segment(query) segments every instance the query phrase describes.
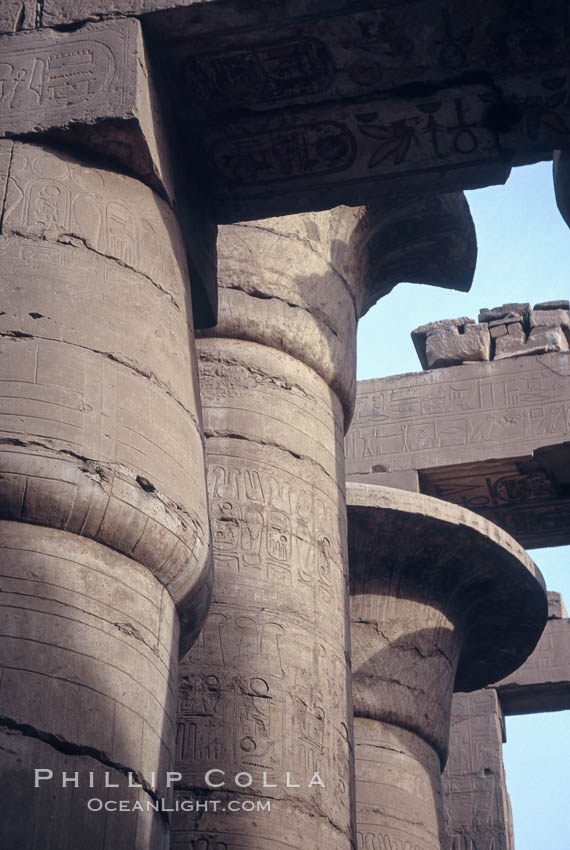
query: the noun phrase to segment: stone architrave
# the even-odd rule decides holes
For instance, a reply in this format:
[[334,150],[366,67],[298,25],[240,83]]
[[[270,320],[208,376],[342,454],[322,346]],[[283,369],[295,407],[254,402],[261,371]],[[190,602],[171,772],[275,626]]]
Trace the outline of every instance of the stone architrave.
[[475,848],[498,850],[514,850],[512,831],[512,817],[502,756],[502,744],[506,740],[504,715],[522,714],[570,709],[570,623],[560,594],[548,592],[548,622],[536,648],[521,667],[509,676],[486,689],[469,694],[454,694],[452,705],[449,756],[442,778],[444,810],[449,850],[471,850]]
[[[0,144],[0,175],[4,190],[0,239],[2,310],[0,317],[0,524],[2,628],[0,643],[0,729],[5,798],[0,816],[3,846],[33,849],[79,845],[87,850],[157,850],[168,847],[168,819],[146,806],[171,793],[165,784],[174,759],[177,655],[188,648],[205,619],[211,591],[209,526],[189,283],[182,240],[173,211],[149,187],[131,177],[87,165],[51,148],[3,140]],[[86,809],[93,797],[141,804],[118,816]],[[34,768],[52,769],[54,778],[34,788]],[[62,788],[62,773],[78,773],[78,786]],[[106,772],[117,787],[105,788]]]
[[359,382],[355,417],[346,439],[347,475],[412,471],[418,472],[421,492],[464,505],[503,527],[528,548],[570,543],[570,503],[567,496],[570,473],[570,354],[565,352],[513,358],[490,363],[475,363]]
[[544,631],[536,648],[524,664],[510,675],[491,686],[497,691],[505,715],[517,715],[570,709],[570,622],[560,594],[548,592],[549,618]]
[[508,3],[481,0],[467,5],[456,0],[410,0],[384,3],[320,0],[310,6],[297,0],[276,4],[230,0],[191,3],[186,0],[42,0],[41,4],[9,5],[2,24],[9,28],[79,28],[88,20],[140,16],[170,83],[167,96],[176,99],[179,131],[189,167],[203,173],[219,221],[227,222],[368,202],[387,188],[454,191],[505,181],[512,166],[551,158],[553,150],[567,145],[569,127],[567,13],[565,0],[534,0],[517,5],[516,15]]
[[0,36],[0,136],[21,138],[37,136],[99,154],[118,163],[120,168],[136,175],[176,206],[187,250],[187,259],[192,281],[192,294],[196,326],[206,328],[214,323],[216,314],[215,247],[216,231],[194,177],[186,167],[184,173],[171,143],[172,130],[166,117],[169,111],[158,85],[159,80],[149,59],[139,21],[134,19],[114,19],[100,23],[90,23],[71,33],[45,29]]
[[[468,510],[420,494],[372,485],[347,483],[351,611],[351,626],[358,847],[362,850],[378,847],[397,846],[434,850],[446,847],[441,796],[441,771],[446,762],[453,690],[474,690],[497,678],[498,670],[515,669],[534,649],[546,622],[547,603],[541,574],[520,546],[504,532]],[[481,710],[485,725],[490,721],[487,703]],[[485,693],[485,702],[497,697]]]
[[[469,285],[474,265],[474,229],[464,197],[449,197],[442,205],[420,197],[415,200],[394,198],[371,209],[340,208],[334,211],[227,226],[220,229],[220,322],[215,330],[200,333],[198,344],[216,583],[213,604],[202,634],[182,664],[179,685],[177,766],[184,778],[177,791],[178,801],[218,799],[223,806],[237,795],[272,807],[258,816],[245,812],[179,812],[174,816],[173,848],[187,848],[189,841],[234,846],[238,841],[262,849],[318,847],[348,850],[354,839],[352,764],[352,712],[348,663],[348,592],[343,435],[354,407],[356,322],[359,315],[400,279],[431,280],[438,252],[447,284]],[[386,238],[392,227],[405,221],[410,218],[408,247]],[[385,245],[390,261],[384,269],[381,261]],[[247,775],[252,777],[251,787],[239,788]]]

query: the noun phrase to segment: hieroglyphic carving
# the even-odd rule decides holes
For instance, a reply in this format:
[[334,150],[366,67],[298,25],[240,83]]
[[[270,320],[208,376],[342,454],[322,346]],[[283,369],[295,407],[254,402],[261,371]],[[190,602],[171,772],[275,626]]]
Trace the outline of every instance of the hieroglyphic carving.
[[445,816],[447,832],[446,850],[466,850],[472,846],[486,850],[513,850],[510,807],[505,785],[505,776],[502,758],[502,716],[496,693],[490,690],[475,692],[471,694],[456,694],[453,699],[449,759],[442,777]]
[[463,463],[486,458],[491,447],[496,458],[528,453],[530,448],[546,445],[567,434],[570,426],[570,361],[566,354],[553,354],[517,360],[515,366],[504,361],[487,365],[472,365],[433,370],[428,377],[420,374],[359,383],[357,414],[347,437],[348,471],[380,471],[415,468],[419,469],[457,462]]
[[299,488],[297,484],[252,462],[247,466],[219,464],[212,462],[208,471],[213,546],[219,582],[234,582],[239,576],[241,591],[267,581],[273,594],[299,593],[299,613],[312,619],[317,613],[327,633],[335,626],[326,613],[330,611],[340,590],[338,574],[331,565],[340,559],[340,544],[338,526],[332,508],[325,496],[312,488]]
[[509,532],[525,546],[560,545],[568,539],[568,508],[562,479],[558,481],[556,470],[548,468],[536,453],[544,447],[556,447],[567,442],[570,429],[570,358],[565,352],[480,364],[467,364],[410,375],[363,382],[358,387],[355,420],[346,438],[347,474],[418,470],[421,492],[458,504],[480,513]]
[[211,105],[211,101],[225,101],[230,91],[234,103],[274,102],[317,93],[329,89],[334,73],[334,63],[326,45],[315,39],[300,40],[296,39],[248,48],[232,49],[217,53],[201,55],[192,54],[183,63],[183,79],[193,94],[193,99]]
[[20,132],[46,120],[48,115],[63,113],[66,121],[90,115],[91,121],[102,114],[111,115],[123,108],[133,96],[136,72],[129,64],[139,26],[136,21],[124,20],[106,24],[91,24],[74,33],[49,34],[47,38],[44,33],[0,37],[0,132],[5,135],[12,129]]

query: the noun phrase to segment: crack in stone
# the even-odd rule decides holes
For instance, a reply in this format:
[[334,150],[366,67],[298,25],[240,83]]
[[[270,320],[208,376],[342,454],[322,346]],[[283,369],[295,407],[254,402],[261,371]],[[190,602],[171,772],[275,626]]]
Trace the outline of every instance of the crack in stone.
[[5,331],[0,333],[0,338],[18,339],[20,338],[33,339],[41,341],[49,341],[80,348],[89,352],[100,355],[127,368],[138,375],[145,378],[158,387],[164,392],[176,403],[192,421],[197,430],[200,431],[200,425],[195,414],[180,401],[173,393],[167,385],[150,370],[146,370],[138,366],[129,359],[112,353],[76,343],[72,343],[64,340],[47,336],[40,336],[26,333],[19,331]]
[[255,288],[251,290],[245,289],[237,285],[227,285],[222,287],[222,291],[237,291],[247,296],[263,300],[274,300],[282,303],[291,308],[301,310],[311,317],[321,321],[323,325],[338,339],[338,332],[330,323],[327,316],[324,312],[313,307],[303,305],[292,302],[275,294],[267,294]]
[[128,778],[132,778],[158,806],[158,813],[168,825],[169,821],[166,813],[161,811],[161,799],[156,792],[139,772],[119,762],[115,761],[104,751],[91,746],[72,743],[55,734],[37,728],[29,724],[23,723],[6,716],[0,715],[0,727],[20,734],[24,737],[36,739],[65,755],[77,757],[88,757],[97,761],[102,765],[116,771]]
[[[0,437],[0,445],[9,445],[25,448],[39,448],[57,454],[63,454],[81,462],[88,467],[79,470],[101,486],[104,482],[112,485],[112,480],[115,473],[120,473],[131,482],[140,485],[136,478],[133,479],[133,472],[127,467],[115,461],[101,461],[86,457],[71,450],[58,448],[39,441],[31,440],[26,441],[19,438]],[[167,510],[175,514],[185,530],[192,527],[198,538],[202,537],[202,531],[192,517],[185,508],[158,490],[152,484],[152,491],[146,490],[150,497],[156,498],[163,506]],[[132,554],[116,550],[130,557]]]
[[[24,231],[16,227],[8,227],[8,233],[12,235],[38,242],[45,242],[74,247],[81,247],[102,258],[109,261],[142,277],[153,285],[158,291],[169,299],[178,312],[182,311],[175,297],[145,272],[129,264],[117,257],[98,250],[83,236],[72,232],[56,233],[55,238],[51,238],[49,233],[38,234],[31,232]],[[2,227],[0,225],[0,232],[4,232]]]
[[290,233],[284,234],[259,224],[234,222],[231,226],[257,229],[271,234],[280,238],[289,239],[293,239],[306,247],[323,261],[332,272],[340,279],[347,291],[354,308],[356,318],[358,319],[357,305],[355,297],[344,275],[322,254],[315,249],[309,239],[305,239],[299,235],[294,233]]

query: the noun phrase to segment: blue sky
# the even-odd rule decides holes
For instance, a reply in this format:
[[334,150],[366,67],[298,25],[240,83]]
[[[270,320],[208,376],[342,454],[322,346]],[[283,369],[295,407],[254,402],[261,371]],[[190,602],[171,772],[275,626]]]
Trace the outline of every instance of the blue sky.
[[[410,284],[401,284],[370,311],[360,323],[358,341],[358,379],[365,379],[421,370],[409,332],[423,323],[466,315],[476,320],[480,307],[492,307],[508,302],[537,302],[570,297],[570,232],[556,207],[552,182],[552,163],[540,164],[514,169],[506,185],[467,193],[477,232],[479,251],[475,280],[469,294]],[[570,711],[507,718],[507,743],[503,749],[513,810],[516,850],[537,850],[540,846],[553,850],[568,850],[570,843],[569,793],[570,781]],[[561,591],[570,609],[570,546],[536,550],[530,553],[544,574],[549,589]]]

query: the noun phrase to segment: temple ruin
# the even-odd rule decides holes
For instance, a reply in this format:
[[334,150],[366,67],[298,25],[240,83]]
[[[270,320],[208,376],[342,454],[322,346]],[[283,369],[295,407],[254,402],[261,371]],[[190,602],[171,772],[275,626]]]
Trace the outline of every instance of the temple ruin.
[[401,281],[469,291],[477,261],[476,234],[463,190],[504,183],[513,166],[553,159],[557,206],[570,224],[569,12],[565,0],[482,0],[467,7],[456,0],[282,0],[4,0],[0,6],[0,588],[3,616],[0,656],[0,761],[3,786],[0,844],[8,850],[476,850],[512,850],[513,838],[501,758],[502,715],[569,707],[568,618],[524,548],[568,543],[569,302],[501,305],[478,316],[424,326],[413,333],[424,372],[356,383],[356,336],[359,319]]

